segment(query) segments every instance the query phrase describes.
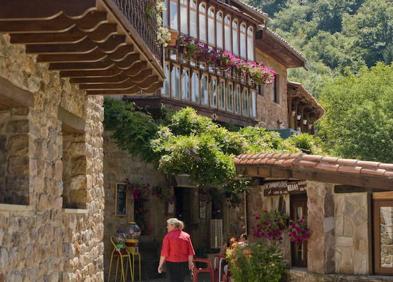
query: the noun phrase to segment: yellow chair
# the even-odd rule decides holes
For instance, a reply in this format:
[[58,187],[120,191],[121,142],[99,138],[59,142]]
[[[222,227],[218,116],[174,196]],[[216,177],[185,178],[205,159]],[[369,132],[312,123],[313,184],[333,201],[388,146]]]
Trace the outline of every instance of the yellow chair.
[[129,246],[131,247],[127,247],[127,250],[130,255],[131,255],[132,259],[132,272],[134,275],[132,279],[133,282],[136,280],[134,280],[135,276],[135,263],[136,257],[138,260],[138,277],[140,282],[141,280],[141,256],[139,250],[140,249],[136,246]]
[[[130,267],[130,271],[131,281],[134,281],[134,270],[133,266],[134,262],[134,258],[131,258],[130,254],[127,249],[124,243],[115,243],[113,239],[113,237],[111,237],[111,242],[113,246],[113,250],[111,256],[109,269],[108,278],[108,282],[110,281],[111,272],[113,259],[115,256],[117,259],[116,264],[116,268],[115,281],[117,281],[117,276],[119,263],[120,261],[121,267],[121,281],[126,282],[128,277],[128,266]],[[125,271],[124,267],[124,262],[126,262],[126,264],[128,259],[128,262],[127,267]]]

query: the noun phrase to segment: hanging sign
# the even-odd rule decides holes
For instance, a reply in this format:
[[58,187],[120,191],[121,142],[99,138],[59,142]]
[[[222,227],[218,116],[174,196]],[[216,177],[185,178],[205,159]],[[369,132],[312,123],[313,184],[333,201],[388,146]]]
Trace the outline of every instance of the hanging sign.
[[305,191],[306,185],[306,181],[274,181],[272,182],[268,182],[262,185],[261,188],[264,194],[264,196],[270,196],[285,195],[294,192],[301,192]]

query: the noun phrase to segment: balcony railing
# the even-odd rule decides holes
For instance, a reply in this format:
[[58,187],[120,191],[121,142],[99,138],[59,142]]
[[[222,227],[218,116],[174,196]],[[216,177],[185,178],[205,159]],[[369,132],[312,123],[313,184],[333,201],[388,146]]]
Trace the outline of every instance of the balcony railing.
[[157,58],[161,58],[162,51],[161,46],[158,45],[156,40],[157,36],[157,21],[153,11],[155,10],[156,0],[112,0],[138,33],[148,47]]

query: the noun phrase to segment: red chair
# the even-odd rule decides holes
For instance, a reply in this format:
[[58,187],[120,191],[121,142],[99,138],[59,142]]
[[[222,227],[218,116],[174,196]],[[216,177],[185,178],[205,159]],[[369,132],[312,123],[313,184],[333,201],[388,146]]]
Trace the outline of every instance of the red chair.
[[[210,281],[212,282],[216,281],[214,279],[214,270],[212,266],[211,262],[209,259],[199,258],[194,258],[193,263],[194,261],[194,267],[192,271],[193,277],[193,282],[198,282],[198,277],[199,273],[209,273],[210,275]],[[206,267],[197,267],[196,263],[202,263],[206,265]]]

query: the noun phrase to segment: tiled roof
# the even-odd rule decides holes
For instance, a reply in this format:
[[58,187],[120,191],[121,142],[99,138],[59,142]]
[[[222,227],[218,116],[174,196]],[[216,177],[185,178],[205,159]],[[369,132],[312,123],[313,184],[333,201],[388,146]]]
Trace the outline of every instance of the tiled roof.
[[260,153],[262,154],[244,155],[240,155],[236,157],[235,162],[236,166],[240,167],[245,166],[261,166],[265,165],[287,169],[297,169],[310,170],[320,172],[324,172],[345,174],[349,176],[352,175],[360,175],[386,178],[392,181],[391,186],[393,190],[393,164],[389,163],[385,163],[365,161],[350,159],[343,159],[332,157],[327,157],[314,155],[281,153]]
[[302,97],[316,109],[317,109],[319,114],[318,118],[322,117],[325,112],[324,108],[321,106],[315,98],[315,97],[310,94],[304,87],[301,83],[296,82],[288,81],[287,85],[292,87],[296,88],[297,92],[302,95]]
[[297,57],[302,61],[306,63],[306,61],[307,61],[305,57],[301,52],[296,49],[287,41],[277,33],[268,28],[265,28],[264,31],[274,38],[284,46],[288,49]]

